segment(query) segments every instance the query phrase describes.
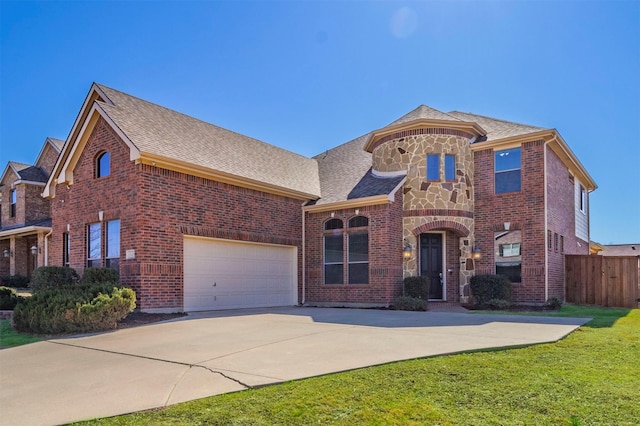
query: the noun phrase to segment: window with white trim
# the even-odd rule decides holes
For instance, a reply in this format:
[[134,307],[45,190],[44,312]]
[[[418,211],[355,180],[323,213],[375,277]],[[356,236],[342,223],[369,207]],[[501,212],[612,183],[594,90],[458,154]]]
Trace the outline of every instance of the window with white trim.
[[105,254],[106,252],[105,266],[119,271],[120,249],[120,220],[114,220],[106,222],[106,241]]
[[348,247],[348,284],[367,284],[369,281],[369,254],[368,223],[368,218],[361,216],[357,216],[349,220]]
[[11,189],[13,190],[10,190],[10,217],[12,218],[16,217],[17,196],[17,192],[15,189]]
[[505,231],[494,233],[495,259],[495,273],[506,276],[512,283],[521,283],[522,250],[521,245],[521,231],[517,230],[515,231]]
[[343,223],[341,219],[331,219],[324,223],[325,234],[323,239],[324,243],[324,284],[344,284],[344,252]]
[[101,223],[93,223],[88,225],[87,226],[87,267],[101,267],[101,252],[101,235],[102,231],[101,227]]

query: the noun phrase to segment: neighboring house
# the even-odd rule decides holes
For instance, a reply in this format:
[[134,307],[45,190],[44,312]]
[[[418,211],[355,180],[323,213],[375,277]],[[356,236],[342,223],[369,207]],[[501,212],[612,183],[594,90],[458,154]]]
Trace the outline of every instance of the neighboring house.
[[470,277],[478,273],[504,273],[512,279],[515,302],[541,303],[550,297],[564,297],[564,255],[589,253],[589,219],[588,194],[597,186],[556,130],[523,125],[461,112],[444,113],[423,105],[385,126],[310,159],[105,87],[93,84],[42,194],[52,200],[52,231],[49,256],[51,264],[67,264],[82,273],[86,267],[105,266],[119,269],[122,282],[136,289],[139,308],[144,311],[182,311],[304,304],[324,306],[388,306],[402,291],[402,278],[411,275],[427,275],[431,280],[430,299],[456,303],[468,301]]
[[640,256],[640,244],[612,244],[610,245],[601,245],[601,250],[598,254],[604,256]]
[[46,235],[51,232],[51,223],[50,200],[42,198],[41,194],[64,143],[61,139],[47,138],[38,156],[34,165],[30,165],[9,161],[0,179],[0,276],[17,275],[30,276],[35,267],[45,265],[47,260]]

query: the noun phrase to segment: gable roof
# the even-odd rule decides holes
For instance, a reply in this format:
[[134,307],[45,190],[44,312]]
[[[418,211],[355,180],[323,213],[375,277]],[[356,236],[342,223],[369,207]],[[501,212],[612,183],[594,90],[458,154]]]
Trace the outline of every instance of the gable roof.
[[0,179],[2,183],[10,170],[16,175],[18,181],[25,181],[33,183],[46,183],[48,179],[47,174],[43,170],[38,167],[18,162],[9,161]]
[[[70,140],[52,174],[57,183],[72,182],[74,162],[79,154],[75,153],[86,129],[84,128],[97,113],[111,125],[130,148],[130,158],[135,161],[227,181],[238,185],[279,192],[302,199],[314,199],[320,195],[317,164],[315,160],[217,126],[107,87],[94,83],[70,134]],[[50,195],[50,184],[44,195]]]

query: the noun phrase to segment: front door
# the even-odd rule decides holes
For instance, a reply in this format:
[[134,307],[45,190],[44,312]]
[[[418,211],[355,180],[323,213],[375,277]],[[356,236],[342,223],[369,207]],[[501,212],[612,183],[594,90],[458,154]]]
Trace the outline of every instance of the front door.
[[443,260],[442,256],[443,248],[442,234],[432,234],[429,233],[420,235],[420,276],[428,276],[430,285],[429,292],[429,299],[443,299]]

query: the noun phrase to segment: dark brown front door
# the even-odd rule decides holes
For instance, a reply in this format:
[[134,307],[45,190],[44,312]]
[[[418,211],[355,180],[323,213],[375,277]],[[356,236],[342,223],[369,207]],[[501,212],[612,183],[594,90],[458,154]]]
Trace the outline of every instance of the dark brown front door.
[[443,247],[442,234],[420,234],[420,276],[428,276],[430,285],[429,292],[429,299],[443,299],[443,285],[442,276],[443,268],[442,255]]

